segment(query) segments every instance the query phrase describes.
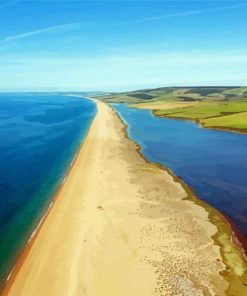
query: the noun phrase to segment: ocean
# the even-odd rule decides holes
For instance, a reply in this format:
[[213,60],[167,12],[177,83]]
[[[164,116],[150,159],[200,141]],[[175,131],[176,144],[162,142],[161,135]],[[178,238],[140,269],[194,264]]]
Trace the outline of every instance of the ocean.
[[85,137],[96,112],[95,102],[85,99],[62,95],[40,94],[2,94],[0,96],[0,221],[0,277],[2,285],[12,269],[17,258],[22,250],[50,204],[59,186],[63,181],[78,150]]
[[139,144],[141,148],[141,152],[150,162],[159,163],[170,169],[194,190],[198,197],[217,209],[233,222],[247,239],[247,135],[243,135],[235,133],[201,128],[195,123],[188,121],[170,119],[166,118],[154,117],[151,111],[131,108],[123,104],[112,104],[127,125],[129,137]]

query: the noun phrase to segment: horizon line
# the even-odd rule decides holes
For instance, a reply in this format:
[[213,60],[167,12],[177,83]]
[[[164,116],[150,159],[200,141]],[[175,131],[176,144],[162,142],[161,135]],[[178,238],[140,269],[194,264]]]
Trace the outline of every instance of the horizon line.
[[59,90],[31,90],[1,90],[0,88],[0,93],[51,93],[76,93],[80,92],[84,93],[88,93],[92,92],[97,93],[113,93],[132,92],[146,90],[150,89],[171,88],[238,88],[247,87],[247,85],[186,85],[180,86],[172,85],[170,86],[161,86],[153,87],[135,88],[131,90],[112,91],[110,90]]

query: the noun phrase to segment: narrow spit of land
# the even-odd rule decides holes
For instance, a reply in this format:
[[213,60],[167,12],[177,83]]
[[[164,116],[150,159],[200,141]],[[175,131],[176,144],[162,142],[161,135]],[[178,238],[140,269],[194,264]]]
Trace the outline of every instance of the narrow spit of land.
[[[98,112],[91,126],[87,137],[80,150],[66,181],[57,195],[55,202],[37,234],[19,261],[2,295],[24,296],[55,295],[123,296],[180,295],[225,295],[233,288],[236,295],[246,295],[247,287],[243,284],[245,265],[240,253],[228,239],[229,235],[209,219],[209,207],[203,207],[192,198],[186,188],[167,171],[156,165],[148,163],[139,153],[136,145],[126,137],[125,127],[115,112],[105,103],[97,102]],[[216,243],[216,237],[229,244],[226,251]],[[224,256],[228,252],[234,260]],[[214,212],[217,221],[221,221],[219,216]]]

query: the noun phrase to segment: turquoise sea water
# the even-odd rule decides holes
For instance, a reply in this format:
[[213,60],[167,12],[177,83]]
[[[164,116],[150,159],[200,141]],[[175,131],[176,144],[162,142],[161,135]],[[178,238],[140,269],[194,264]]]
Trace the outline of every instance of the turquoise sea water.
[[77,151],[87,132],[96,111],[95,103],[85,99],[58,95],[10,94],[0,94],[0,220],[0,276],[2,285],[14,264],[19,253],[26,243],[51,201],[54,194],[64,178]]
[[150,111],[130,108],[122,104],[113,104],[113,106],[119,113],[128,126],[128,130],[129,136],[141,146],[141,152],[149,161],[160,163],[166,167],[171,169],[176,175],[181,177],[186,183],[192,187],[200,198],[216,208],[232,220],[247,238],[247,136],[228,132],[205,129],[201,128],[196,124],[192,122],[165,118],[154,117]]

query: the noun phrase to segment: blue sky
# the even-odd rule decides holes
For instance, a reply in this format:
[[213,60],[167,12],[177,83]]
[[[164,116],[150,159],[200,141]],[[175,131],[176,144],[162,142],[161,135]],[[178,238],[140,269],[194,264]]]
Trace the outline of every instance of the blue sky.
[[206,1],[200,0],[188,1],[184,0],[160,1],[68,1],[50,0],[33,1],[11,0],[5,1],[1,0],[0,5],[0,90],[102,90],[106,91],[126,90],[150,87],[194,85],[247,85],[247,1]]

